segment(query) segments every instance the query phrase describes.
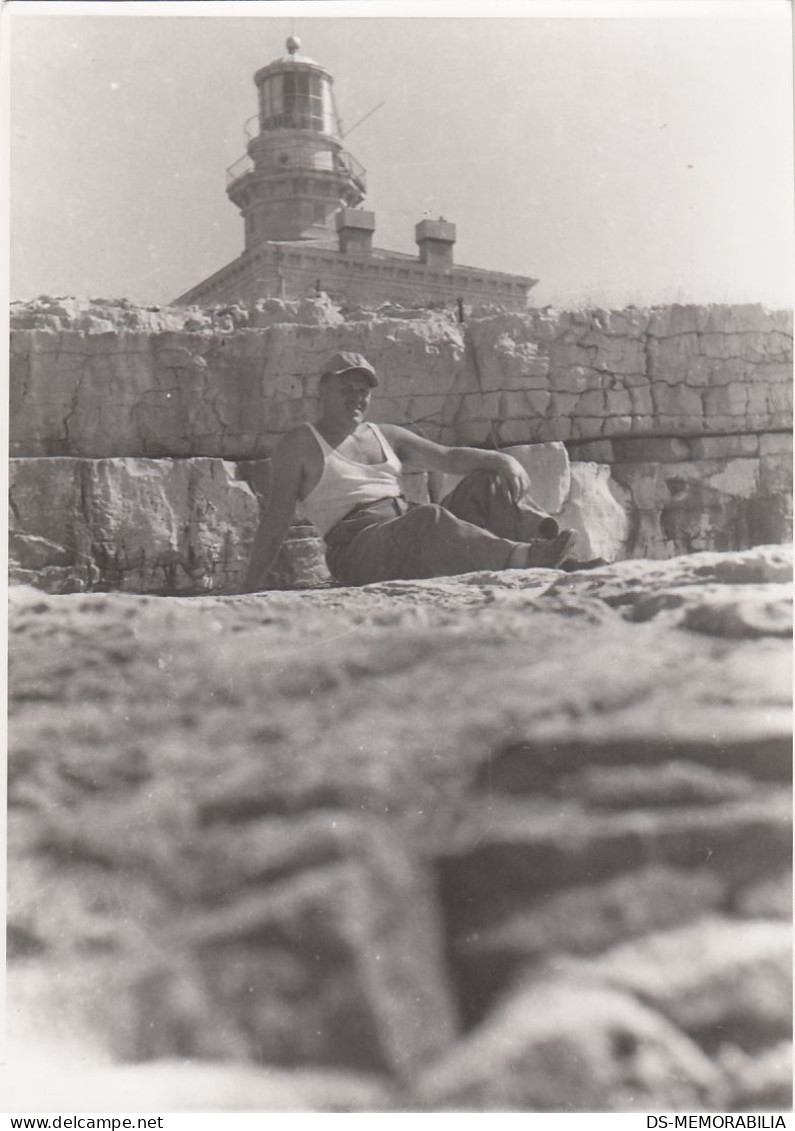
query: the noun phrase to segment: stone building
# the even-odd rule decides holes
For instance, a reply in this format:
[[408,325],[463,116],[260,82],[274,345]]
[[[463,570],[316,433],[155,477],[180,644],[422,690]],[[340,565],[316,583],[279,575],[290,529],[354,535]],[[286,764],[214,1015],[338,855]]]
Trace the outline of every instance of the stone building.
[[422,219],[415,227],[418,256],[373,247],[376,214],[360,207],[366,192],[366,171],[343,146],[343,135],[333,95],[333,77],[324,67],[299,53],[300,42],[291,36],[286,43],[288,54],[259,69],[253,77],[258,91],[258,113],[246,123],[247,153],[227,170],[227,194],[243,215],[246,247],[240,256],[174,300],[179,304],[211,305],[238,301],[249,305],[264,298],[299,298],[325,292],[338,302],[370,305],[392,300],[403,305],[451,303],[460,298],[468,304],[524,309],[536,279],[453,264],[456,225],[443,219]]

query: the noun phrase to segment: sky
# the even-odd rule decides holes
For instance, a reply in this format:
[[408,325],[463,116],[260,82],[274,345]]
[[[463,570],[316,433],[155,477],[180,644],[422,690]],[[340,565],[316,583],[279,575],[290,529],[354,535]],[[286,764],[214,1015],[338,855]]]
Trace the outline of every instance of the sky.
[[674,302],[760,302],[773,307],[792,306],[793,222],[792,34],[789,0],[653,3],[643,0],[627,5],[493,1],[489,4],[280,3],[56,5],[13,0],[3,10],[10,62],[11,298],[25,300],[39,295],[126,298],[140,304],[164,304],[235,258],[243,249],[243,220],[225,194],[225,169],[245,153],[243,123],[256,112],[255,70],[283,54],[286,35],[299,35],[303,51],[333,72],[338,108],[347,129],[380,103],[385,104],[350,134],[345,145],[368,170],[367,207],[376,213],[375,246],[415,254],[414,224],[440,215],[457,224],[456,263],[537,277],[533,305],[616,307]]

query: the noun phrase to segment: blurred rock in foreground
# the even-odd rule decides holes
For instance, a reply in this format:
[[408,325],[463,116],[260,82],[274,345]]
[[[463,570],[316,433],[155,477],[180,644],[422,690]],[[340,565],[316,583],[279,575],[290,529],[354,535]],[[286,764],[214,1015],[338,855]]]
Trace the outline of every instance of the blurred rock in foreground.
[[770,545],[741,553],[702,553],[666,561],[631,560],[581,575],[539,569],[338,589],[185,598],[12,589],[9,958],[11,1053],[0,1077],[11,1110],[592,1111],[783,1110],[789,1102],[790,948],[790,555]]

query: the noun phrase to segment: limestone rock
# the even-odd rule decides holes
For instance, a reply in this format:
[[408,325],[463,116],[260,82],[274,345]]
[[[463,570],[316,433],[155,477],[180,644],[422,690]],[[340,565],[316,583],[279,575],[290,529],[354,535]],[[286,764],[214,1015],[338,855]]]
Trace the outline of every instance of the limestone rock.
[[373,400],[374,419],[421,426],[429,437],[449,443],[528,443],[577,438],[596,441],[604,433],[781,430],[791,418],[792,315],[753,307],[661,307],[648,310],[561,312],[490,310],[472,314],[463,328],[443,311],[342,311],[324,297],[292,303],[271,300],[252,311],[233,306],[204,311],[183,308],[139,310],[124,302],[47,299],[15,306],[12,317],[11,453],[16,456],[207,456],[231,459],[265,457],[284,430],[315,413],[316,380],[327,357],[341,348],[366,353],[383,378]]
[[[83,810],[84,834],[67,822],[50,821],[25,880],[47,905],[37,908],[24,890],[15,897],[13,952],[18,961],[14,992],[17,1009],[32,1018],[56,1017],[67,1045],[90,1028],[94,1040],[123,1062],[175,1056],[222,1060],[232,1058],[275,1064],[337,1065],[388,1072],[401,1079],[450,1043],[457,1024],[440,961],[439,932],[422,873],[408,866],[396,841],[343,813],[309,816],[286,827],[284,821],[240,828],[245,838],[225,850],[228,836],[212,821],[205,836],[186,827],[185,812],[165,795],[162,784],[146,800],[132,797],[124,809],[127,823],[115,838],[99,807]],[[65,853],[75,857],[74,888],[58,896],[56,876],[46,854]],[[43,985],[27,955],[32,942],[47,949],[58,978]],[[130,918],[116,916],[106,870],[114,869],[134,897],[126,904]],[[157,873],[166,890],[136,900],[135,869]],[[157,828],[156,819],[183,823],[175,841]],[[145,920],[149,923],[146,943],[135,936]],[[90,969],[80,952],[93,952]],[[169,908],[169,889],[179,900]]]
[[633,604],[630,615],[633,620],[638,621],[665,614],[691,630],[716,636],[749,638],[775,635],[792,636],[792,612],[788,585],[763,585],[746,585],[739,592],[734,586],[718,585],[704,585],[695,590],[691,586],[663,588],[642,598]]
[[[522,570],[366,586],[190,597],[105,593],[54,595],[22,585],[10,591],[9,988],[14,1020],[26,1019],[26,1036],[129,1065],[130,1079],[169,1105],[158,1063],[191,1060],[206,1065],[207,1103],[228,1104],[227,1073],[241,1070],[241,1099],[256,1106],[363,1110],[370,1100],[394,1110],[595,1110],[719,1110],[733,1099],[773,1103],[781,1093],[779,1046],[789,999],[783,990],[788,927],[780,894],[791,856],[790,648],[776,630],[721,638],[686,625],[679,614],[712,586],[743,591],[782,583],[792,565],[787,550],[771,546],[739,554],[702,554],[666,561],[627,561],[582,575]],[[655,592],[692,590],[693,602],[632,617]],[[744,1084],[733,1092],[724,1060],[742,1050]],[[335,1074],[326,1091],[307,1084],[309,1070]]]
[[568,453],[562,443],[544,443],[546,444],[510,446],[502,450],[506,453],[514,457],[524,466],[531,480],[531,494],[541,508],[554,515],[559,514],[570,494],[572,482]]
[[690,601],[682,621],[685,627],[698,631],[724,637],[740,637],[749,638],[776,635],[791,637],[793,629],[792,620],[793,612],[786,586],[781,586],[779,591],[761,588],[738,597],[729,593],[708,594],[706,600]]
[[[138,1113],[143,1106],[162,1112],[320,1112],[383,1111],[392,1106],[393,1098],[388,1084],[376,1077],[338,1071],[291,1071],[229,1063],[214,1063],[183,1060],[165,1060],[133,1065],[119,1065],[106,1062],[92,1050],[82,1048],[81,1053],[41,1042],[24,1044],[0,1068],[0,1088],[10,1110],[22,1112],[106,1111]],[[42,1070],[46,1065],[46,1086],[42,1087]]]
[[791,456],[793,448],[793,438],[791,433],[773,433],[759,437],[759,451],[762,456],[773,454],[785,454]]
[[[762,634],[782,635],[787,631],[788,617],[782,605],[783,586],[792,581],[791,550],[783,546],[765,546],[730,555],[703,552],[668,561],[622,561],[609,568],[570,574],[556,579],[545,592],[547,597],[568,594],[598,598],[621,611],[629,619],[639,621],[651,619],[666,610],[715,609],[715,613],[702,615],[701,625],[711,634],[721,627],[721,613],[742,606],[748,608],[745,630],[741,631],[743,614],[730,612],[726,619],[727,635],[743,635],[751,637]],[[700,628],[697,613],[689,627]],[[753,616],[754,606],[761,615]]]
[[568,584],[589,586],[592,580],[607,600],[607,590],[603,586],[608,577],[621,580],[631,593],[639,595],[643,588],[647,594],[661,586],[672,587],[710,583],[721,583],[744,586],[757,584],[789,582],[792,578],[792,549],[784,544],[757,547],[734,553],[703,552],[685,555],[666,561],[628,561],[616,564],[609,573],[579,574],[568,579]]
[[[713,909],[718,910],[726,898],[727,884],[714,871],[703,869],[677,869],[658,864],[648,866],[602,880],[568,886],[559,891],[549,892],[534,901],[531,892],[523,910],[505,920],[462,935],[457,941],[459,966],[468,972],[467,981],[491,977],[496,984],[505,984],[505,969],[565,952],[579,954],[597,952],[633,936],[678,925]],[[499,968],[500,978],[493,978]]]
[[[488,808],[488,822],[474,816],[461,829],[456,851],[445,862],[444,879],[459,956],[459,976],[468,1017],[482,1015],[484,1004],[509,986],[518,966],[551,954],[588,952],[603,949],[621,937],[655,930],[655,916],[668,928],[711,908],[718,909],[729,894],[773,868],[782,866],[791,815],[785,791],[759,791],[756,802],[737,803],[708,812],[684,808],[662,813],[651,810],[597,816],[582,808],[544,803],[541,789],[521,806],[495,803]],[[625,869],[627,860],[654,861],[656,866],[644,874]],[[576,843],[561,835],[562,827],[579,828]],[[765,826],[764,811],[770,812],[770,824]]]
[[740,914],[758,918],[780,918],[791,922],[793,915],[793,878],[791,869],[786,868],[771,876],[751,883],[739,893],[735,901],[737,910]]
[[[36,553],[45,537],[59,556],[51,564],[85,569],[85,586],[100,583],[113,588],[170,592],[237,587],[246,562],[246,534],[250,540],[256,520],[256,503],[247,487],[235,479],[232,467],[218,460],[160,461],[154,465],[132,460],[85,461],[48,459],[15,461],[11,474],[11,506],[16,525],[11,541],[22,569],[35,569],[42,564]],[[60,502],[52,509],[53,494]],[[91,565],[96,571],[96,581],[90,574]]]
[[53,331],[70,330],[91,333],[105,333],[126,330],[139,330],[156,332],[185,330],[189,324],[199,324],[201,328],[211,330],[213,325],[212,315],[193,309],[170,307],[138,307],[125,300],[101,299],[88,300],[71,296],[57,298],[43,296],[28,302],[12,302],[10,312],[10,325],[12,330],[40,329]]
[[592,969],[612,985],[632,993],[654,1007],[709,1049],[726,1042],[753,1049],[786,1038],[790,1028],[792,981],[792,942],[789,924],[774,921],[736,922],[718,917],[707,917],[704,921],[626,944],[594,960]]
[[729,1094],[726,1104],[727,1109],[740,1112],[789,1110],[792,1105],[793,1058],[791,1041],[785,1040],[750,1055],[736,1045],[728,1044],[722,1047],[719,1053],[719,1063],[726,1076]]
[[601,557],[610,562],[625,557],[629,532],[629,519],[626,509],[617,496],[619,489],[611,482],[610,467],[597,463],[571,463],[571,488],[565,504],[556,515],[561,525],[575,530],[579,534],[574,555],[582,559]]
[[[686,462],[612,464],[611,475],[627,493],[627,506],[633,517],[631,552],[638,557],[665,557],[683,549],[689,552],[790,541],[792,526],[789,456],[723,460],[694,460]],[[774,461],[782,459],[780,471]]]
[[447,1059],[429,1069],[420,1084],[420,1094],[432,1109],[463,1111],[524,1112],[601,1111],[683,1111],[720,1108],[723,1095],[722,1076],[696,1046],[662,1018],[627,995],[588,984],[566,983],[552,976],[519,992],[458,1045]]
[[[12,579],[29,581],[53,592],[84,591],[99,588],[161,593],[232,592],[240,590],[259,513],[255,496],[230,463],[212,459],[166,460],[40,458],[11,461],[10,488]],[[284,585],[328,583],[320,540],[312,529],[300,525],[285,545],[270,584]]]
[[[339,349],[355,349],[367,353],[386,376],[372,407],[374,419],[407,421],[406,412],[413,395],[445,392],[452,380],[461,348],[451,327],[438,328],[438,319],[423,323],[405,323],[389,333],[368,333],[368,324],[331,326],[278,322],[263,328],[228,333],[146,332],[130,329],[100,335],[74,331],[17,330],[12,351],[12,453],[16,455],[145,456],[213,456],[225,458],[257,458],[268,454],[281,434],[290,427],[316,415],[316,381],[328,356]],[[399,346],[387,366],[382,357],[396,339]]]
[[754,789],[753,779],[743,772],[728,772],[723,767],[716,769],[699,763],[670,761],[658,767],[587,765],[556,780],[555,789],[558,796],[578,798],[593,809],[627,809],[635,807],[663,807],[692,804],[705,805],[716,804],[751,797]]

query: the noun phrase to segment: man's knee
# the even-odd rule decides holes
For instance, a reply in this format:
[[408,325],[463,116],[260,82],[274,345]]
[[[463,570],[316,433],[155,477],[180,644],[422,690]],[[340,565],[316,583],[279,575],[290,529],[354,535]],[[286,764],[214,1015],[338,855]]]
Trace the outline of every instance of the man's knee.
[[414,507],[409,513],[416,525],[424,528],[438,525],[453,517],[449,511],[443,506],[437,503],[424,503]]
[[454,509],[463,502],[471,500],[480,500],[484,501],[492,499],[504,489],[504,484],[497,473],[490,469],[482,468],[470,472],[461,479],[455,488],[442,500],[443,504],[451,503]]

